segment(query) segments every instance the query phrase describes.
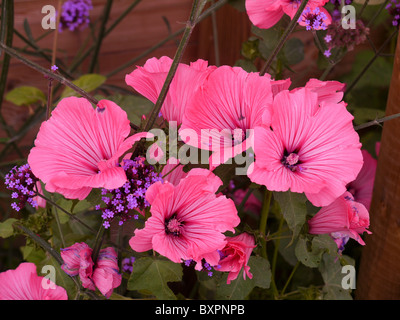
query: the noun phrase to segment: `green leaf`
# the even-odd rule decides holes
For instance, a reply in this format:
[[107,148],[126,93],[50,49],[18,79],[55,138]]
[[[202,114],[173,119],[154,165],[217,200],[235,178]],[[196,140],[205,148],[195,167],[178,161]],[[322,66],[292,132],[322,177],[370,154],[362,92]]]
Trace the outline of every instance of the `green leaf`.
[[19,86],[21,87],[17,87],[10,91],[6,94],[5,99],[6,100],[18,106],[27,106],[33,104],[37,102],[45,103],[46,101],[46,97],[44,93],[39,89],[35,87],[29,86]]
[[304,194],[289,192],[291,191],[285,192],[273,192],[274,198],[279,204],[281,208],[284,217],[287,223],[289,228],[293,231],[293,235],[291,244],[298,235],[306,220],[307,211],[306,204],[307,199]]
[[296,246],[295,251],[296,256],[300,262],[309,267],[314,268],[318,267],[322,259],[324,252],[333,253],[337,252],[337,247],[335,243],[331,237],[326,234],[322,235],[318,235],[313,237],[311,241],[304,237],[300,237],[297,242]]
[[[342,286],[342,281],[345,274],[342,273],[342,268],[343,266],[340,259],[332,255],[324,254],[323,258],[319,267],[319,271],[320,271],[325,284],[323,288],[324,299],[329,300],[352,300],[351,289],[344,289]],[[354,266],[355,260],[347,256],[343,256],[342,259],[345,259],[347,264]]]
[[[80,77],[72,82],[77,86],[85,91],[89,93],[90,92],[96,89],[102,85],[106,80],[107,79],[105,76],[98,74],[85,74]],[[73,96],[79,96],[81,95],[69,87],[66,87],[63,92],[62,91],[61,98],[63,98]]]
[[259,287],[267,289],[270,285],[271,279],[271,273],[269,261],[259,256],[251,256],[248,263],[251,272],[253,276],[251,279],[246,276],[246,281],[243,277],[243,268],[236,279],[227,284],[228,273],[224,273],[224,274],[219,280],[217,287],[215,298],[219,300],[242,300],[246,298],[255,287]]
[[183,273],[182,270],[182,266],[169,260],[162,260],[158,258],[145,257],[136,260],[133,266],[133,271],[128,281],[128,285],[127,286],[128,290],[145,290],[151,292],[157,299],[164,300],[177,300],[176,296],[168,286],[168,282],[174,282],[181,281]]
[[3,238],[7,238],[14,235],[14,232],[13,223],[17,221],[18,220],[14,218],[10,218],[1,223],[0,221],[0,237]]

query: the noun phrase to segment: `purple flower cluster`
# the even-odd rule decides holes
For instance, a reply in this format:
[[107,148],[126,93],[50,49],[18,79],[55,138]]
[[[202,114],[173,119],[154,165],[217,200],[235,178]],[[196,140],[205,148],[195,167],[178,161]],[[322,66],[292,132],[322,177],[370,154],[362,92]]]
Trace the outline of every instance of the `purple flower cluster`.
[[390,3],[387,4],[386,8],[391,16],[393,16],[392,25],[396,27],[398,27],[400,23],[400,5],[399,0],[391,0]]
[[352,51],[356,45],[358,45],[366,41],[367,37],[369,33],[369,28],[367,28],[361,20],[357,20],[355,29],[350,28],[345,30],[342,26],[341,21],[337,21],[333,22],[329,26],[327,30],[327,34],[325,37],[325,41],[329,49],[329,51],[333,48],[347,48],[348,51]]
[[89,11],[93,9],[91,0],[69,0],[63,3],[59,27],[61,31],[65,29],[70,29],[68,30],[73,31],[81,26],[84,27],[88,25],[90,21],[89,16]]
[[155,172],[154,167],[145,163],[145,157],[138,157],[134,160],[125,159],[122,166],[125,171],[127,177],[127,181],[121,188],[110,190],[102,189],[102,200],[105,206],[97,205],[96,209],[102,211],[103,225],[106,229],[110,227],[110,223],[115,217],[119,217],[119,226],[132,217],[138,219],[137,212],[132,210],[141,211],[150,206],[145,198],[145,194],[150,185],[158,181],[162,181],[162,177],[160,173]]
[[14,210],[19,211],[24,208],[27,203],[36,208],[39,206],[35,198],[38,191],[37,183],[40,183],[38,178],[34,176],[28,163],[19,167],[15,166],[5,177],[5,182],[6,188],[11,191],[11,198],[15,200],[11,205]]
[[325,13],[321,11],[319,7],[317,7],[313,10],[312,11],[310,7],[306,7],[303,12],[298,21],[299,23],[303,22],[305,24],[306,30],[326,30],[327,26],[325,22],[328,18]]
[[[331,14],[333,21],[341,20],[342,16],[341,15],[340,5],[341,7],[342,0],[330,0],[330,1],[334,6],[334,8]],[[349,5],[352,4],[353,1],[351,0],[345,0],[344,3],[345,5]]]

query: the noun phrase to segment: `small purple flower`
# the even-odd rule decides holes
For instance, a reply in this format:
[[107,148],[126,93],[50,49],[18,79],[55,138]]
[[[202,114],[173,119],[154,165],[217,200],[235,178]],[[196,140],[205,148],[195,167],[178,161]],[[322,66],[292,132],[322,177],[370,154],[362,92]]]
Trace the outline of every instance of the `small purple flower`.
[[89,11],[93,9],[91,0],[69,0],[63,3],[60,19],[60,23],[59,26],[60,32],[66,29],[73,31],[79,28],[85,27],[90,23],[89,15]]
[[58,70],[58,67],[56,65],[52,65],[51,68],[52,71],[54,72]]
[[331,55],[331,54],[330,50],[325,50],[324,54],[328,59]]
[[133,257],[124,258],[122,261],[122,271],[129,273],[132,273],[133,269],[133,264],[135,261],[135,257],[131,256]]

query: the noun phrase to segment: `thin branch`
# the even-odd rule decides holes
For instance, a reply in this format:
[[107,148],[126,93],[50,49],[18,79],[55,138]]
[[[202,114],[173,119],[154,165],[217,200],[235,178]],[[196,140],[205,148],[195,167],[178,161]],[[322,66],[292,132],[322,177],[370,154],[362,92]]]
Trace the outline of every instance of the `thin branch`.
[[55,80],[69,87],[91,102],[96,105],[98,104],[98,100],[82,89],[64,77],[58,74],[56,74],[32,61],[29,60],[19,54],[18,52],[11,48],[0,42],[0,47],[8,54],[19,60],[25,64],[29,67],[41,73],[47,77]]

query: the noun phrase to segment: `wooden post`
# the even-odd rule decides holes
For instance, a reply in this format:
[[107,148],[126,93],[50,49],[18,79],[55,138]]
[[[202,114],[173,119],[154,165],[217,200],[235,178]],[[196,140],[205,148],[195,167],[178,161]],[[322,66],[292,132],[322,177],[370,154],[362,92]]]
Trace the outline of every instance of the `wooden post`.
[[[374,233],[366,237],[366,246],[363,248],[355,294],[356,299],[363,300],[395,300],[400,299],[400,119],[395,119],[384,123],[373,194],[370,210],[370,230]],[[386,115],[400,113],[400,41],[397,41],[397,45],[393,70],[386,111]]]

